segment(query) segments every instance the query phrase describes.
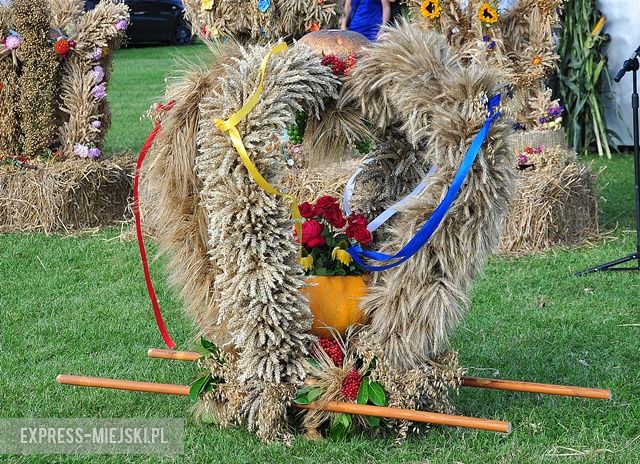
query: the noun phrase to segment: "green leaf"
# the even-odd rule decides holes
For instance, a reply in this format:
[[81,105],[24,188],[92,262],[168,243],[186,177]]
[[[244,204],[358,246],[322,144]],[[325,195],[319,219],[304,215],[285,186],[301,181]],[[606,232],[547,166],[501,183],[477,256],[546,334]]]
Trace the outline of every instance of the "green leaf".
[[358,390],[357,399],[357,403],[359,404],[366,405],[369,399],[368,387],[369,379],[365,378],[366,379],[363,379]]
[[315,387],[310,389],[307,395],[307,400],[308,398],[309,403],[311,403],[318,399],[322,394],[322,389],[319,387]]
[[368,391],[369,397],[373,404],[377,406],[386,406],[386,395],[383,388],[379,383],[375,382],[369,382],[369,387]]
[[316,368],[322,368],[322,366],[319,360],[315,358],[311,357],[312,358],[307,358],[307,360],[309,363],[310,364]]
[[200,354],[201,354],[203,358],[207,358],[211,356],[211,353],[199,344],[197,344],[194,349]]
[[194,382],[191,386],[189,390],[189,396],[192,401],[195,402],[198,400],[199,395],[203,392],[206,387],[212,380],[211,374],[208,374],[202,377],[201,377]]
[[329,434],[330,438],[337,440],[345,438],[347,434],[351,428],[352,424],[352,418],[350,414],[339,413],[335,416],[332,423]]
[[379,427],[381,422],[380,418],[379,417],[369,416],[363,416],[368,425],[372,427]]
[[[219,364],[223,364],[224,360],[221,354],[219,347],[212,342],[201,336],[200,344],[205,351],[205,357],[212,355]],[[202,355],[202,351],[197,351],[200,352]]]
[[311,389],[311,387],[306,386],[299,390],[294,400],[295,403],[304,405],[309,404],[309,402],[308,395]]
[[344,439],[347,435],[352,426],[352,418],[350,414],[339,413],[335,416],[332,423],[329,433],[330,439],[337,440]]
[[329,433],[329,437],[333,440],[340,440],[345,438],[347,434],[348,430],[344,426],[342,423],[336,422],[334,421],[331,426]]

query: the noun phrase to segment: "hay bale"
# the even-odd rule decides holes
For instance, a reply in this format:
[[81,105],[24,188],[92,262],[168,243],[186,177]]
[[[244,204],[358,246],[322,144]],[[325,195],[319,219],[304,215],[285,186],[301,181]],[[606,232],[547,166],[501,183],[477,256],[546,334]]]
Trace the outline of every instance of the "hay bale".
[[19,169],[7,166],[0,170],[0,232],[25,231],[35,231],[49,233],[62,231],[66,232],[109,225],[131,218],[131,204],[133,180],[132,176],[135,168],[135,160],[127,155],[98,162],[86,160],[72,159],[60,162],[35,165],[33,169]]
[[526,131],[516,131],[510,138],[510,143],[514,153],[520,153],[527,147],[536,147],[541,146],[546,148],[557,147],[566,147],[565,130],[552,131],[536,130],[528,130]]
[[576,162],[567,165],[560,170],[541,170],[523,175],[518,179],[516,193],[510,205],[509,212],[504,221],[504,228],[499,247],[501,253],[513,255],[522,255],[546,251],[556,246],[571,247],[582,245],[598,236],[598,210],[595,189],[595,181],[597,177],[590,166]]

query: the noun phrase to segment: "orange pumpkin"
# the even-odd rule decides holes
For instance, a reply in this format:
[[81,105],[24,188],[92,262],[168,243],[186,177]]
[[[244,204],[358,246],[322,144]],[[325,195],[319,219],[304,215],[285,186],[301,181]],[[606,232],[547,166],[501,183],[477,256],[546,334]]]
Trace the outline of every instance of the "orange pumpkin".
[[318,337],[331,338],[331,332],[324,327],[332,327],[343,335],[349,326],[366,322],[366,318],[359,307],[360,300],[367,294],[367,286],[362,276],[317,276],[306,279],[309,286],[301,290],[308,299],[311,311],[314,317],[311,332]]

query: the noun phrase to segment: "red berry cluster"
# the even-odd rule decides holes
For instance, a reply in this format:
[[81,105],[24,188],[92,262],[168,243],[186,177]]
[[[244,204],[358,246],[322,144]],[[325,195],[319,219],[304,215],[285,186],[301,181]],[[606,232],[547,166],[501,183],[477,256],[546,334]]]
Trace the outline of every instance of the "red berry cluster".
[[333,54],[323,56],[321,63],[322,65],[330,67],[333,73],[339,76],[345,76],[349,74],[349,73],[357,63],[357,59],[355,55],[351,55],[344,60]]
[[343,380],[342,383],[341,394],[347,399],[354,402],[357,398],[359,388],[362,381],[362,378],[356,370],[351,370]]
[[325,352],[331,359],[334,363],[338,367],[342,366],[344,358],[344,354],[338,343],[335,339],[330,339],[320,338],[319,342],[322,348]]
[[70,50],[69,44],[67,40],[63,39],[59,39],[61,40],[57,40],[54,44],[54,49],[57,54],[63,56],[67,54]]

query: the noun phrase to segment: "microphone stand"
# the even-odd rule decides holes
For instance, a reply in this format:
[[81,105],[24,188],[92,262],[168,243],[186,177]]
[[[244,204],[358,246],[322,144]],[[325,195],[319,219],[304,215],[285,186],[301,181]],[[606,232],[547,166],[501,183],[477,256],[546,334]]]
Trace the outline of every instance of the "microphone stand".
[[[636,251],[628,256],[588,269],[577,274],[579,276],[602,271],[640,271],[640,125],[639,118],[640,98],[638,92],[638,70],[640,70],[640,62],[638,58],[640,54],[640,46],[629,59],[625,61],[623,67],[613,80],[618,83],[629,72],[633,72],[633,89],[632,98],[633,120],[634,146],[635,189],[636,223]],[[632,267],[618,267],[624,264],[635,261],[637,263]]]

